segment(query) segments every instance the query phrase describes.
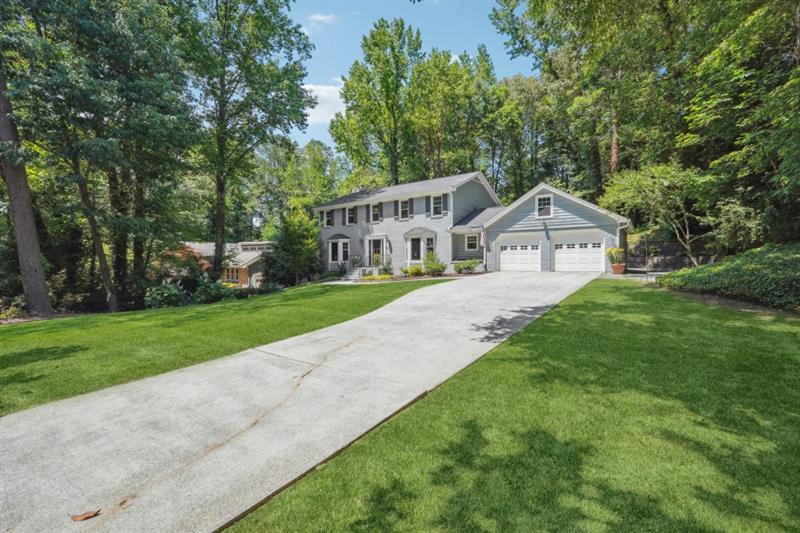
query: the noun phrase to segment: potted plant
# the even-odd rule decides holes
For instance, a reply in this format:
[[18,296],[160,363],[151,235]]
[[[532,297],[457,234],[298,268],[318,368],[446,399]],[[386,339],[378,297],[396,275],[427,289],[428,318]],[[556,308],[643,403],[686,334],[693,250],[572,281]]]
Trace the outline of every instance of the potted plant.
[[613,247],[606,250],[606,254],[609,258],[611,262],[612,270],[613,274],[624,274],[626,268],[625,259],[625,252],[623,248],[617,247]]

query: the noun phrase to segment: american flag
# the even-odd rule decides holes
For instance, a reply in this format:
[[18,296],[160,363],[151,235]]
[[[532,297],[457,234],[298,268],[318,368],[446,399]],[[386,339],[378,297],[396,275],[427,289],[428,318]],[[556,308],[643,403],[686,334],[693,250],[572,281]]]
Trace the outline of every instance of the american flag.
[[487,246],[487,235],[485,231],[481,231],[480,238],[480,242],[481,246],[485,249]]

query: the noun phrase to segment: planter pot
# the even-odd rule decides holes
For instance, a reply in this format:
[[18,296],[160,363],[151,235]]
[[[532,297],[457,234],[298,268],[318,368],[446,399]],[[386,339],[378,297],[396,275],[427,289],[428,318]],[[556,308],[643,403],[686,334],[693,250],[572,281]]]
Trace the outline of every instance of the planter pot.
[[624,274],[626,267],[625,263],[615,263],[611,265],[612,269],[613,274]]

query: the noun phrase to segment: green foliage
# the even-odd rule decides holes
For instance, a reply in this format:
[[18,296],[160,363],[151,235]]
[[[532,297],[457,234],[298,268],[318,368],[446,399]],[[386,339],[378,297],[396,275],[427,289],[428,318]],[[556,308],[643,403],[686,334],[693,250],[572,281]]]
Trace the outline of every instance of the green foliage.
[[769,306],[800,310],[800,244],[791,245],[770,245],[750,250],[736,256],[727,258],[719,262],[690,269],[684,269],[659,277],[657,281],[660,286],[671,289],[692,292],[707,293],[754,302]]
[[394,270],[391,256],[387,254],[380,263],[379,272],[382,275],[388,275],[390,276],[394,274]]
[[407,277],[417,277],[425,275],[425,271],[423,270],[422,266],[418,265],[409,265],[411,266],[401,267],[400,270],[403,275]]
[[467,260],[457,261],[454,265],[454,271],[459,274],[469,274],[474,273],[481,263],[481,261],[477,259],[471,259]]
[[614,264],[619,264],[625,262],[625,251],[623,248],[615,247],[611,247],[606,250],[606,254],[613,265]]
[[431,251],[427,252],[424,258],[423,263],[425,274],[433,276],[441,276],[446,269],[446,265],[440,260],[435,252]]
[[221,280],[213,281],[205,274],[192,297],[192,301],[197,304],[203,304],[212,303],[236,297],[239,290],[237,286],[222,283]]
[[368,275],[360,277],[360,281],[366,281],[364,282],[375,281],[387,281],[393,279],[393,275],[389,274],[379,274],[377,275]]
[[272,251],[264,254],[265,269],[264,278],[268,281],[285,286],[291,286],[310,279],[322,271],[322,264],[319,254],[319,229],[317,223],[303,209],[294,209],[280,216],[280,223],[274,242]]
[[723,254],[739,253],[755,246],[763,240],[765,232],[763,217],[759,215],[755,209],[746,206],[734,199],[728,199],[721,202],[712,214],[708,215],[703,221],[713,228],[709,234],[711,241],[707,246],[718,253]]
[[171,283],[164,283],[160,285],[148,288],[146,292],[144,300],[146,307],[151,308],[156,308],[177,307],[185,305],[191,302],[186,293],[179,284]]

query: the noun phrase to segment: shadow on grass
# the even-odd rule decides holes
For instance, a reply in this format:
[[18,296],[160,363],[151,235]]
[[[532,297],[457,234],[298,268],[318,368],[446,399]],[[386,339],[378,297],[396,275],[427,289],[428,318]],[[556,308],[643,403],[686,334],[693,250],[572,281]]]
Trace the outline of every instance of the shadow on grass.
[[356,532],[369,532],[378,531],[383,532],[394,531],[408,515],[402,508],[416,499],[416,494],[408,489],[406,485],[400,480],[394,479],[387,487],[375,487],[371,492],[368,501],[369,510],[366,517],[351,523],[349,530]]
[[628,284],[613,285],[614,299],[607,299],[601,291],[596,291],[597,297],[568,302],[532,327],[509,340],[507,345],[523,355],[518,358],[531,367],[530,386],[542,387],[555,382],[605,393],[637,392],[660,400],[676,401],[696,416],[686,422],[686,431],[662,431],[658,437],[704,457],[719,472],[732,481],[725,492],[711,492],[697,485],[692,496],[725,514],[775,523],[775,519],[764,515],[758,495],[777,494],[795,524],[780,522],[778,526],[791,529],[800,519],[800,341],[800,320],[784,315],[758,317],[698,303],[676,295]]
[[549,310],[553,306],[531,306],[512,310],[503,310],[503,314],[484,324],[472,324],[471,329],[483,335],[478,340],[485,342],[498,342],[506,339],[535,319],[539,317]]
[[27,364],[64,359],[82,351],[87,350],[85,346],[66,346],[39,348],[8,352],[0,356],[0,371],[27,365]]

